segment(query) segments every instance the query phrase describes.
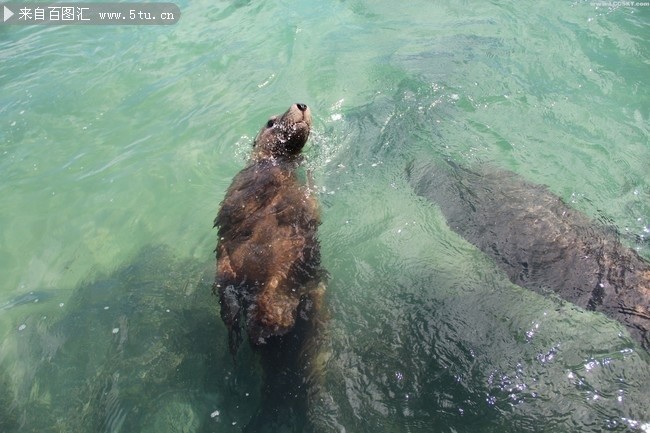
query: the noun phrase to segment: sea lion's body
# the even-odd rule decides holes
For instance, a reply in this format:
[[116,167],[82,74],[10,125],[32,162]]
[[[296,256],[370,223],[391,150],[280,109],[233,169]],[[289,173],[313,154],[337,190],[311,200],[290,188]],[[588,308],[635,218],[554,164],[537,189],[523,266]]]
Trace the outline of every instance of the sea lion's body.
[[306,414],[307,387],[317,353],[322,298],[324,294],[317,229],[320,223],[318,203],[310,186],[301,181],[297,172],[301,161],[300,153],[309,136],[311,121],[310,109],[304,104],[294,104],[281,116],[271,118],[256,137],[250,162],[234,178],[226,193],[215,221],[218,232],[218,242],[216,250],[217,268],[213,291],[219,295],[222,318],[228,330],[230,351],[235,356],[241,340],[242,317],[251,347],[260,355],[264,374],[261,409],[245,431],[276,431],[282,425],[302,425],[294,418]]
[[473,171],[451,164],[416,164],[410,168],[410,179],[417,193],[438,204],[446,218],[451,229],[492,257],[514,283],[539,292],[553,291],[562,298],[588,310],[598,311],[623,323],[629,331],[646,349],[650,349],[650,264],[632,250],[622,245],[614,231],[594,223],[584,215],[567,205],[545,187],[527,182],[514,173],[490,170]]
[[[218,286],[221,302],[222,317],[231,332],[238,332],[240,312],[246,317],[249,340],[253,346],[264,344],[267,337],[284,335],[294,327],[301,300],[307,293],[319,267],[319,249],[316,235],[319,219],[317,202],[306,186],[299,184],[295,171],[296,162],[263,160],[249,165],[236,176],[223,202],[215,223],[219,228],[219,245],[217,250]],[[231,338],[231,350],[236,350],[236,338],[235,334]]]

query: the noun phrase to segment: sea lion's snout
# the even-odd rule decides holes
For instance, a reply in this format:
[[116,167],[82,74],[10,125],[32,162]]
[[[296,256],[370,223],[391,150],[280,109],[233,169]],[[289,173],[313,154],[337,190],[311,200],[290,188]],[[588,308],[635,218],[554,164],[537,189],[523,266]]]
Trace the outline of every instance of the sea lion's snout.
[[286,122],[295,124],[303,122],[309,127],[311,127],[311,111],[307,105],[303,103],[294,103],[289,109],[282,117]]

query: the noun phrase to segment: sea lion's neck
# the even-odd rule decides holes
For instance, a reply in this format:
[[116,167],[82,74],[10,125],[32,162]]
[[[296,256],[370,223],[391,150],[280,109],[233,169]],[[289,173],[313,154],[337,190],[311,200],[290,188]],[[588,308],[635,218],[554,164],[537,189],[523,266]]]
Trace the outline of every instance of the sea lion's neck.
[[250,160],[250,164],[255,165],[277,166],[283,169],[294,170],[301,164],[304,158],[301,154],[293,155],[274,155],[260,151],[253,154]]

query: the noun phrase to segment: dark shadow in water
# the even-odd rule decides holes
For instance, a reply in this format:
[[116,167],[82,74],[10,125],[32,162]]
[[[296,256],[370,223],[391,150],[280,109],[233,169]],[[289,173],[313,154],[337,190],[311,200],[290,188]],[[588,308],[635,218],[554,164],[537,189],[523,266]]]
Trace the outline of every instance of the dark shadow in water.
[[303,432],[306,425],[307,403],[308,394],[306,377],[296,352],[301,350],[302,340],[294,330],[288,339],[270,338],[266,345],[257,350],[262,363],[263,373],[261,403],[252,419],[246,426],[243,431],[247,433],[278,432]]
[[47,301],[53,298],[54,296],[51,291],[30,291],[26,293],[23,293],[5,301],[0,301],[0,312],[9,310],[14,308],[31,304],[35,304],[43,301]]
[[17,417],[17,413],[14,409],[14,403],[12,400],[10,382],[7,376],[4,372],[0,372],[0,432],[18,432],[19,424]]
[[[233,390],[233,379],[223,326],[218,321],[217,301],[211,294],[212,264],[176,259],[166,247],[143,248],[131,262],[108,275],[80,285],[66,304],[44,317],[30,317],[26,328],[17,337],[18,355],[26,371],[11,375],[14,386],[1,386],[0,407],[10,413],[1,415],[3,432],[142,432],[173,431],[204,432],[216,430],[226,423],[229,402],[223,398],[226,393],[236,396],[239,392]],[[218,407],[225,415],[209,417]]]
[[562,298],[588,310],[599,311],[625,325],[631,334],[646,350],[650,350],[650,264],[633,251],[620,243],[616,232],[593,222],[569,206],[543,186],[529,183],[514,173],[494,170],[471,171],[451,163],[415,163],[408,168],[409,179],[418,194],[438,204],[447,219],[449,227],[493,258],[514,283],[542,293],[550,290]]

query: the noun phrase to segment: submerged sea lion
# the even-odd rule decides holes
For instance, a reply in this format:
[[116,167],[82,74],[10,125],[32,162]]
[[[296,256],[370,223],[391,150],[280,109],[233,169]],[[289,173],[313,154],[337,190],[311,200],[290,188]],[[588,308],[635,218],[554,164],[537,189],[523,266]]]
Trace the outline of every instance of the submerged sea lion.
[[472,171],[453,164],[415,163],[408,168],[408,175],[416,193],[438,204],[452,229],[494,259],[514,283],[542,293],[551,290],[562,298],[588,310],[598,311],[623,323],[646,350],[650,350],[650,264],[634,251],[622,245],[614,231],[594,223],[584,215],[568,206],[544,186],[529,183],[514,173],[502,171]]
[[[218,242],[216,250],[217,268],[213,292],[219,296],[221,307],[221,316],[228,330],[230,351],[234,358],[241,341],[241,317],[245,319],[245,326],[250,344],[261,356],[264,378],[262,410],[270,411],[267,406],[294,406],[296,402],[305,403],[305,382],[309,372],[318,326],[324,292],[317,229],[320,223],[318,203],[310,187],[300,180],[297,172],[302,158],[300,153],[309,136],[312,118],[310,110],[305,104],[293,104],[283,115],[271,117],[255,138],[252,155],[246,167],[235,176],[223,200],[214,224],[218,229]],[[255,432],[264,427],[271,429],[262,415],[248,429]],[[293,401],[282,402],[285,397]]]

